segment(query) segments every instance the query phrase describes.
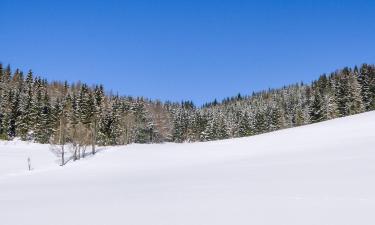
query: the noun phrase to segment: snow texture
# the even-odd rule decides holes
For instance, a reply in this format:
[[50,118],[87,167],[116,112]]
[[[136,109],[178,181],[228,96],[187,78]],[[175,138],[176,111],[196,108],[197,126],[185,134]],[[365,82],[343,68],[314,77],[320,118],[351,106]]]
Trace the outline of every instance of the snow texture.
[[[48,145],[30,144],[18,141],[0,143],[0,225],[70,225],[74,224],[107,225],[226,225],[230,224],[283,225],[375,225],[375,111],[362,114],[301,127],[245,138],[202,143],[182,144],[133,145],[103,149],[96,155],[77,162],[71,162],[63,167],[58,166],[58,158],[52,154]],[[28,172],[27,157],[30,157],[33,170]]]

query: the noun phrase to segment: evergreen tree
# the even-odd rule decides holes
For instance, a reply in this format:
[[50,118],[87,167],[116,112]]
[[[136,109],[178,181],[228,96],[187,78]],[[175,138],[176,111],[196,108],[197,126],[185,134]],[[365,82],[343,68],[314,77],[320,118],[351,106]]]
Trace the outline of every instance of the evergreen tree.
[[218,135],[217,124],[217,122],[212,113],[213,112],[210,112],[206,114],[207,124],[204,131],[203,130],[202,136],[204,141],[209,141],[216,140]]
[[1,108],[3,109],[2,128],[2,136],[6,138],[7,139],[12,138],[14,137],[13,122],[13,114],[14,92],[11,90],[7,90],[3,96],[4,101],[2,102],[4,103],[2,107]]
[[263,111],[259,110],[255,113],[254,124],[254,129],[256,134],[260,134],[266,132],[268,129],[266,121],[265,114]]
[[78,102],[79,118],[80,122],[88,127],[90,127],[91,124],[93,119],[95,107],[94,102],[94,100],[91,92],[86,84],[82,84],[79,95]]
[[229,137],[229,133],[225,119],[223,114],[221,113],[223,112],[219,112],[218,116],[216,120],[217,126],[217,139],[220,140],[225,139]]
[[3,92],[5,91],[4,88],[5,88],[3,84],[3,79],[4,73],[2,64],[0,62],[0,139],[6,139],[6,138],[3,131],[3,125],[4,111],[3,107],[4,105],[4,101],[3,96],[4,98]]
[[242,137],[249,136],[253,134],[252,131],[251,126],[250,119],[247,113],[246,112],[238,114],[240,115],[239,125],[239,129],[238,133],[240,137]]
[[32,128],[32,106],[34,105],[33,98],[33,74],[31,70],[30,70],[27,76],[25,83],[24,88],[21,93],[20,104],[19,106],[20,116],[19,120],[17,122],[17,132],[20,137],[24,140],[28,140],[28,134],[30,131],[31,126]]
[[323,100],[321,96],[320,91],[317,89],[314,90],[314,95],[312,101],[311,100],[310,113],[311,121],[314,123],[323,121],[325,119],[323,109]]
[[350,72],[348,68],[346,68],[342,71],[342,75],[337,75],[336,74],[334,83],[335,89],[335,97],[336,97],[339,114],[339,116],[344,116],[349,115],[350,111],[349,110],[350,107],[349,104],[350,99],[349,98],[349,74]]
[[184,140],[185,123],[183,114],[181,109],[178,109],[173,112],[173,131],[174,131],[172,135],[173,139],[173,141],[178,142],[183,142],[185,139]]
[[138,100],[134,105],[134,109],[133,107],[135,118],[135,123],[137,126],[135,132],[135,142],[138,143],[148,143],[152,141],[153,137],[153,133],[154,129],[153,124],[149,117],[145,108],[144,103],[142,100]]
[[34,138],[37,142],[41,142],[45,143],[44,124],[45,126],[44,105],[43,91],[44,92],[42,85],[42,81],[39,78],[35,80],[35,94],[33,102],[35,102],[34,103],[31,110],[32,120],[32,138]]
[[353,72],[349,74],[349,97],[349,113],[352,114],[350,115],[359,113],[364,112],[365,108],[362,101],[361,91],[361,87],[358,81],[358,77],[359,77],[357,68],[355,68]]
[[373,102],[374,96],[371,90],[372,86],[371,88],[372,80],[373,68],[369,66],[366,64],[364,64],[361,68],[358,77],[358,81],[361,87],[361,92],[362,100],[365,110],[371,110],[374,104]]

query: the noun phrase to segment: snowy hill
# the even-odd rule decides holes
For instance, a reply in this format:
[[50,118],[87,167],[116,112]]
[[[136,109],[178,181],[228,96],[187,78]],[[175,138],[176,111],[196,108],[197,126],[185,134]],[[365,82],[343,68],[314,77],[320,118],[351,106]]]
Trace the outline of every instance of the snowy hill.
[[[49,150],[49,145],[28,144],[21,142],[0,142],[0,225],[41,225],[80,224],[101,225],[105,224],[158,225],[218,225],[222,224],[293,225],[371,225],[375,224],[375,131],[375,111],[362,114],[292,129],[288,129],[252,137],[204,143],[179,144],[137,145],[108,148],[100,152],[95,156],[62,167],[58,166],[57,159]],[[27,160],[30,156],[34,171],[27,171]]]
[[39,169],[46,168],[55,167],[58,165],[56,156],[50,151],[49,145],[44,145],[19,141],[0,141],[0,178],[6,176],[14,176],[24,174],[28,171],[28,164],[27,159],[30,158],[32,167],[34,169],[41,170]]

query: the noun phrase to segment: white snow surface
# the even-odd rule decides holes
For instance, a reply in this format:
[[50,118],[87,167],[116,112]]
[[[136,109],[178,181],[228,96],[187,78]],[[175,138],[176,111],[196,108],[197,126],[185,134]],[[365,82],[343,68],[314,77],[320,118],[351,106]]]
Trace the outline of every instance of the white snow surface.
[[[18,141],[0,143],[0,225],[7,225],[124,225],[251,225],[375,225],[375,111],[362,114],[301,127],[245,138],[202,143],[134,145],[102,148],[95,156],[69,163],[63,167],[58,166],[58,158],[52,154],[48,145],[30,144]],[[27,172],[27,157],[31,158],[33,170]]]

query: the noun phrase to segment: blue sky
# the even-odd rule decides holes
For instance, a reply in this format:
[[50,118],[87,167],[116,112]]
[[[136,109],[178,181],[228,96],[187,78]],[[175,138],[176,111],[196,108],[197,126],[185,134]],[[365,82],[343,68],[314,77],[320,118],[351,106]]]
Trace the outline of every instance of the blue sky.
[[198,104],[215,99],[219,99],[239,93],[246,94],[259,90],[280,86],[301,81],[308,82],[325,72],[330,72],[344,66],[351,66],[365,62],[375,64],[375,0],[340,1],[336,0],[289,0],[241,1],[237,0],[219,1],[198,0],[182,1],[147,1],[143,0],[123,1],[82,1],[0,0],[0,62],[26,70],[32,68],[37,74],[52,80],[82,81],[92,83],[103,83],[108,90],[124,95],[145,96],[155,99],[179,101],[183,100],[192,100]]

